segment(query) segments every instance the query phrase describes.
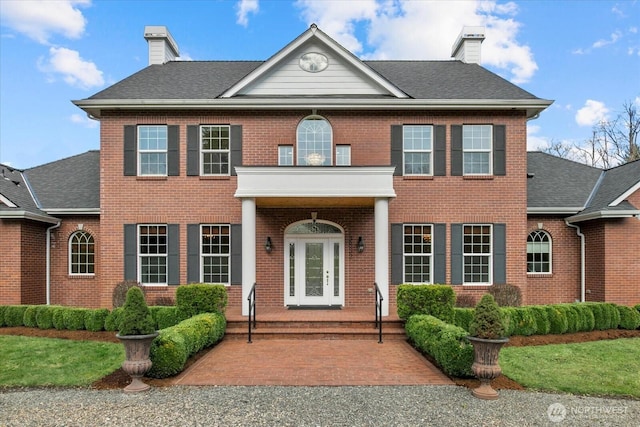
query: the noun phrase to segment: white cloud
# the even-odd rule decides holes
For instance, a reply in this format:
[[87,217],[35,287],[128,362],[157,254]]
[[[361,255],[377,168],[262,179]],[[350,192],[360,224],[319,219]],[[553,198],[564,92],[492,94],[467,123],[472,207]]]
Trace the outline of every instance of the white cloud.
[[602,121],[607,119],[607,117],[609,110],[603,102],[592,100],[588,100],[585,102],[585,106],[578,110],[575,117],[576,123],[581,126],[592,126]]
[[527,151],[541,151],[549,146],[549,142],[548,138],[537,135],[540,130],[540,126],[536,125],[527,124]]
[[2,25],[13,29],[42,44],[49,44],[49,38],[54,34],[60,34],[67,38],[75,39],[80,37],[84,33],[86,21],[78,7],[91,5],[91,0],[64,0],[50,1],[34,0],[8,1],[2,0]]
[[[514,2],[499,4],[495,1],[427,1],[393,0],[334,1],[322,0],[298,0],[296,4],[302,11],[302,15],[308,24],[317,23],[320,29],[335,39],[346,48],[365,59],[450,59],[452,46],[464,25],[481,25],[486,27],[486,37],[482,47],[482,63],[504,71],[515,84],[529,81],[538,68],[530,48],[517,40],[520,24],[512,18],[519,12]],[[364,31],[365,36],[356,33],[356,26]]]
[[595,48],[601,48],[611,44],[613,44],[622,36],[621,32],[617,31],[611,34],[609,39],[601,39],[593,43],[592,47]]
[[49,57],[46,61],[40,60],[39,67],[41,71],[55,75],[60,74],[65,82],[72,86],[78,87],[84,89],[101,86],[104,85],[103,73],[96,66],[93,62],[84,60],[77,51],[64,48],[51,47],[49,50]]
[[99,124],[100,123],[96,120],[89,119],[86,115],[76,114],[72,114],[69,118],[72,123],[78,124],[82,125],[87,128],[97,128]]
[[256,14],[259,9],[259,5],[258,0],[241,0],[236,4],[237,12],[237,23],[247,28],[248,22],[248,15],[251,13]]

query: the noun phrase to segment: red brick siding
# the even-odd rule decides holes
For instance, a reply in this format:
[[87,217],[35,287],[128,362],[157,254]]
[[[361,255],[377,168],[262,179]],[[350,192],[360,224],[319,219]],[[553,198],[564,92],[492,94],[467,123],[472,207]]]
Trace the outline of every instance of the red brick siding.
[[22,241],[21,237],[22,227],[22,221],[18,220],[14,220],[0,219],[0,245],[3,249],[0,258],[0,305],[15,305],[21,303],[22,263]]
[[523,240],[525,245],[528,234],[539,229],[537,225],[542,224],[542,229],[550,235],[552,243],[552,274],[527,274],[527,304],[543,304],[567,302],[573,302],[580,299],[580,266],[581,262],[580,255],[580,238],[577,234],[575,229],[566,225],[564,219],[552,216],[529,216],[528,221],[528,230]]
[[[209,179],[186,176],[186,125],[207,124],[243,124],[243,165],[273,166],[277,164],[277,145],[296,143],[296,127],[309,111],[264,112],[228,112],[219,114],[203,112],[106,113],[101,122],[101,250],[100,305],[110,307],[112,286],[123,278],[123,223],[172,223],[180,225],[180,283],[186,283],[186,223],[241,223],[241,201],[233,197],[236,187],[236,178]],[[526,257],[524,240],[526,235],[526,128],[524,116],[518,113],[508,114],[432,113],[424,114],[319,111],[331,122],[335,144],[351,144],[353,166],[388,165],[390,161],[390,125],[407,123],[443,124],[447,126],[447,158],[450,163],[450,125],[476,123],[507,125],[507,176],[476,180],[448,176],[422,180],[393,178],[397,196],[390,204],[390,222],[447,223],[447,251],[450,250],[450,224],[460,222],[505,223],[507,227],[507,281],[521,287],[526,286]],[[155,179],[123,176],[123,125],[163,124],[180,126],[180,176]],[[373,297],[368,291],[374,282],[373,207],[365,209],[316,209],[319,218],[335,221],[346,228],[346,305],[370,305]],[[309,218],[311,208],[265,209],[259,207],[257,214],[257,281],[266,285],[260,296],[277,305],[283,304],[283,263],[282,244],[284,227],[292,221]],[[352,255],[350,248],[359,235],[363,236],[366,246],[365,253]],[[152,293],[155,297],[174,294],[173,287],[153,287]],[[240,286],[230,286],[231,304],[240,304]],[[274,251],[267,255],[261,246],[268,234],[274,241]],[[482,289],[461,287],[459,291],[477,293]],[[390,303],[396,302],[393,288],[390,293]],[[447,280],[450,280],[450,268],[447,264]]]

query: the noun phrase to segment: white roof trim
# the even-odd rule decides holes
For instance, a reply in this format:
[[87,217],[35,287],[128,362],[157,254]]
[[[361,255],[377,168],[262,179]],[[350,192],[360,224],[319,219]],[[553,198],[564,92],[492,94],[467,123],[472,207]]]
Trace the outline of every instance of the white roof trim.
[[396,167],[310,167],[306,166],[294,167],[245,167],[239,166],[235,168],[237,175],[237,188],[235,196],[239,198],[270,197],[332,197],[340,198],[373,197],[387,198],[396,196],[393,186],[393,174]]
[[409,98],[406,94],[390,82],[375,72],[350,52],[336,42],[323,32],[317,28],[316,24],[312,24],[309,29],[270,58],[222,94],[220,98],[230,98],[235,96],[244,88],[248,86],[264,75],[269,70],[299,47],[310,39],[315,38],[322,42],[339,56],[388,91],[394,96],[398,98]]
[[11,219],[25,219],[54,224],[56,224],[60,221],[56,218],[50,217],[45,215],[41,215],[23,210],[14,210],[12,211],[0,211],[0,218]]
[[583,210],[585,207],[527,207],[527,214],[557,214],[562,215],[575,214]]
[[79,214],[88,215],[100,215],[100,208],[49,208],[47,209],[42,209],[48,214],[70,214],[81,215]]
[[11,208],[16,208],[17,206],[7,198],[1,194],[0,195],[0,202]]
[[621,195],[608,205],[609,207],[613,207],[617,206],[622,202],[627,199],[630,195],[639,190],[640,190],[640,181],[638,181],[635,185],[630,188]]
[[566,219],[566,221],[572,223],[590,220],[599,219],[615,218],[636,217],[640,216],[640,210],[602,210],[584,214],[580,214],[572,216]]

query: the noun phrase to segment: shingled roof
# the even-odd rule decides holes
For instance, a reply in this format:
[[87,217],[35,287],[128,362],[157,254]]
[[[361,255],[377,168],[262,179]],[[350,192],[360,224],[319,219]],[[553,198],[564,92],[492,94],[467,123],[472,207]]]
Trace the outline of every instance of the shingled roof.
[[45,222],[55,223],[56,219],[50,216],[40,209],[37,201],[29,188],[29,184],[22,170],[16,169],[4,164],[0,164],[0,197],[0,218],[30,219]]
[[640,184],[640,161],[631,162],[608,170],[603,170],[541,152],[528,152],[528,213],[565,214],[573,215],[567,219],[573,222],[606,217],[640,215],[640,209],[627,201],[618,199]]
[[49,163],[26,170],[25,173],[40,203],[41,208],[50,213],[68,213],[78,211],[92,212],[100,209],[100,174],[99,161],[100,153],[96,149],[81,154]]

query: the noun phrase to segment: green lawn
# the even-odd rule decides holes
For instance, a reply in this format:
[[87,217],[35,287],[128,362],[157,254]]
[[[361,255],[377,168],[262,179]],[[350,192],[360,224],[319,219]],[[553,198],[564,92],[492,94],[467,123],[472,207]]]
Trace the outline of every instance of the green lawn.
[[504,347],[500,353],[500,364],[503,374],[528,388],[549,391],[556,391],[587,395],[607,395],[640,397],[640,338],[624,338],[622,339],[597,341],[584,343],[518,347]]
[[118,369],[124,360],[124,350],[122,344],[87,341],[77,341],[58,339],[1,335],[0,340],[0,387],[33,386],[86,386]]

